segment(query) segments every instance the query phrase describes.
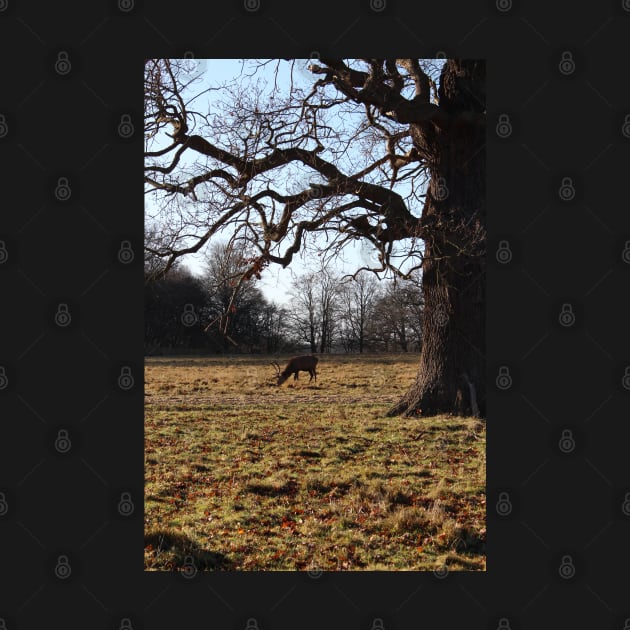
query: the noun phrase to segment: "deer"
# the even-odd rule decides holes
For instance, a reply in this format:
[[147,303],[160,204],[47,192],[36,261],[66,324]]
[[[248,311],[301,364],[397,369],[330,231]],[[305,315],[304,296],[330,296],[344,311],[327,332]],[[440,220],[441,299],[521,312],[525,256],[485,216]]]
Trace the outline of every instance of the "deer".
[[317,379],[316,366],[318,362],[318,358],[312,355],[305,355],[291,358],[282,372],[281,373],[279,364],[275,362],[270,363],[277,369],[277,386],[282,385],[293,373],[294,377],[294,381],[298,380],[298,375],[300,371],[309,372],[310,375],[309,384],[314,377],[316,382]]

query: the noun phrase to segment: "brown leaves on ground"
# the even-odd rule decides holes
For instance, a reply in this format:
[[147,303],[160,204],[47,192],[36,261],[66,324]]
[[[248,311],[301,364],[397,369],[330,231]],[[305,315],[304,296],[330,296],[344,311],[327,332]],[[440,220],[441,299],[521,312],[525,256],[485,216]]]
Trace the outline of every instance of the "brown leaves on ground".
[[145,459],[145,568],[152,570],[172,570],[191,558],[199,570],[336,570],[433,570],[445,566],[452,570],[485,570],[485,423],[467,418],[384,418],[385,411],[414,380],[418,355],[390,355],[382,357],[320,357],[317,387],[301,378],[294,387],[267,387],[273,375],[264,365],[266,358],[149,359],[146,366]]

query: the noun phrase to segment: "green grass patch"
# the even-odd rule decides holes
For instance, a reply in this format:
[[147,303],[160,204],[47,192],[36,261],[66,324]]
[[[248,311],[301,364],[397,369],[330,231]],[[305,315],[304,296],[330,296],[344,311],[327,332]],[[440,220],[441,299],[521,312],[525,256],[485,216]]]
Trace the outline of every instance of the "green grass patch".
[[177,570],[190,558],[200,570],[433,570],[447,565],[450,570],[485,570],[485,423],[471,418],[384,418],[385,411],[414,380],[418,356],[389,355],[385,357],[320,357],[317,386],[308,386],[308,377],[280,388],[272,387],[273,370],[263,358],[147,359],[145,374],[145,568],[149,570]]

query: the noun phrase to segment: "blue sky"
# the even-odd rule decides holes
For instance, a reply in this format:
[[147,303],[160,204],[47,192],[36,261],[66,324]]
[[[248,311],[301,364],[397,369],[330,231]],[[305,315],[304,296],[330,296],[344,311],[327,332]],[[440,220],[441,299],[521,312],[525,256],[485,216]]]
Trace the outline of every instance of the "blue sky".
[[[194,95],[212,87],[216,87],[240,77],[241,82],[249,80],[248,75],[253,75],[252,66],[248,61],[228,59],[190,59],[187,63],[190,77],[199,77],[191,87],[189,94]],[[292,262],[290,268],[284,269],[275,264],[267,268],[258,284],[267,298],[277,303],[286,303],[290,298],[289,292],[292,274],[300,274],[314,264],[318,264],[319,258],[309,264],[300,256],[296,256]],[[313,84],[313,75],[306,69],[311,60],[296,60],[291,76],[291,63],[283,61],[278,64],[274,61],[263,68],[258,68],[254,78],[261,84],[267,83],[267,89],[271,90],[275,83],[286,95],[291,81],[308,86]],[[368,245],[359,243],[344,248],[342,257],[335,257],[335,269],[341,273],[349,273],[371,261],[376,265],[376,256]],[[204,112],[225,96],[225,91],[215,90],[205,93],[191,104],[191,108]],[[198,274],[203,270],[203,251],[198,254],[186,256],[182,261],[193,273]],[[152,204],[148,195],[146,203],[148,207]],[[419,208],[414,208],[414,214],[419,214]],[[226,241],[227,235],[221,239]]]

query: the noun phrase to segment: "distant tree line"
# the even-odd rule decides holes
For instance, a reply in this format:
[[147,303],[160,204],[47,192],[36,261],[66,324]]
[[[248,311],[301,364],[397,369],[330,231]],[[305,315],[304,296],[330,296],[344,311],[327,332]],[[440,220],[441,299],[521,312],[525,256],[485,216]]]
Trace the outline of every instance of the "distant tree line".
[[281,305],[269,301],[257,285],[255,276],[242,281],[242,273],[248,260],[245,250],[219,242],[211,247],[202,274],[197,277],[179,263],[163,274],[160,261],[150,257],[145,260],[145,354],[150,355],[173,353],[268,353],[299,352],[322,353],[407,352],[420,350],[423,306],[420,279],[379,281],[373,274],[360,273],[354,278],[343,278],[324,267],[316,272],[305,273],[293,280],[289,304]]

